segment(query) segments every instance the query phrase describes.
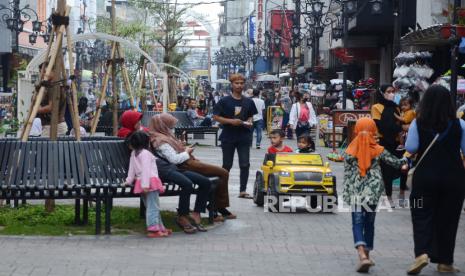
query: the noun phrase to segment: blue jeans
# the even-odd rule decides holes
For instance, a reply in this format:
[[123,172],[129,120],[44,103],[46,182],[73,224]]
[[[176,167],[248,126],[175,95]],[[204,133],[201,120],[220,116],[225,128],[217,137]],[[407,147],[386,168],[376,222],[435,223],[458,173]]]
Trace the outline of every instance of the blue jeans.
[[309,135],[310,133],[310,126],[308,125],[300,126],[299,123],[296,127],[295,131],[296,135],[296,138],[298,138],[303,135],[305,134]]
[[256,145],[257,147],[260,146],[262,138],[262,133],[264,122],[263,120],[253,121],[253,129],[255,133],[256,131]]
[[200,126],[211,127],[212,125],[212,121],[210,117],[208,116],[206,116],[199,125]]
[[151,191],[146,194],[141,196],[143,201],[146,208],[146,223],[147,227],[153,226],[156,225],[163,225],[163,223],[160,214],[159,193],[158,191]]
[[365,208],[358,206],[355,207],[355,210],[352,211],[352,227],[355,247],[363,245],[368,250],[373,250],[374,238],[374,226],[376,214],[376,205],[374,206],[371,205],[367,207],[372,210],[366,210]]
[[190,204],[190,200],[191,194],[194,194],[194,184],[198,184],[198,192],[195,203],[194,211],[200,213],[204,213],[205,211],[208,198],[211,187],[211,181],[206,177],[198,173],[190,171],[179,171],[175,169],[170,169],[168,170],[159,170],[159,176],[163,182],[172,182],[177,184],[181,188],[180,191],[178,207],[178,215],[188,215],[190,210],[189,208]]
[[290,116],[291,115],[287,112],[284,112],[283,118],[282,129],[286,133],[286,137],[289,139],[292,139],[293,135],[292,130],[292,128],[288,127]]

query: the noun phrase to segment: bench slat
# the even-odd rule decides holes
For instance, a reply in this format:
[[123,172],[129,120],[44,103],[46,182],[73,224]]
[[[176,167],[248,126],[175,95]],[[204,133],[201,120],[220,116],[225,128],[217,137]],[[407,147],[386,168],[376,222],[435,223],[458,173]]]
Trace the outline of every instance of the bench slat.
[[65,181],[65,185],[70,188],[73,187],[74,184],[71,170],[70,145],[72,144],[68,143],[63,143],[64,153],[64,171],[65,169],[64,175]]
[[57,185],[59,190],[63,190],[65,187],[65,167],[64,144],[66,142],[60,141],[57,142],[58,146],[58,154],[57,158],[58,162],[58,167],[57,176],[58,174],[57,181],[58,182]]

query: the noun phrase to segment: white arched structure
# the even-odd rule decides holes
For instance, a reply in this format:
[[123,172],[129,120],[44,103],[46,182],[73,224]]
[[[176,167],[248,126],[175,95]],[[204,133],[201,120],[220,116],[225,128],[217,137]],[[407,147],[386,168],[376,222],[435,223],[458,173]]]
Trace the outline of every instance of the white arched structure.
[[[126,47],[144,56],[150,62],[151,66],[150,71],[155,74],[159,78],[163,79],[163,90],[164,110],[167,106],[168,94],[168,79],[166,71],[163,67],[170,67],[177,71],[182,78],[188,82],[192,79],[187,74],[179,68],[169,64],[155,62],[151,56],[137,46],[137,44],[132,41],[116,36],[104,33],[84,33],[82,34],[78,34],[72,37],[71,41],[74,45],[75,42],[90,40],[103,40],[117,42]],[[17,108],[18,112],[18,119],[22,122],[31,104],[31,94],[34,90],[34,86],[32,82],[32,76],[39,74],[39,65],[45,61],[47,49],[42,49],[30,62],[25,71],[22,71],[19,79],[18,98],[18,104]],[[67,40],[63,40],[62,48],[66,48],[67,44]]]
[[[190,77],[183,71],[177,67],[169,64],[163,63],[159,63],[155,62],[151,56],[147,53],[141,49],[133,42],[120,37],[104,33],[85,33],[81,34],[78,34],[72,37],[71,41],[74,45],[75,42],[90,40],[103,40],[117,42],[121,45],[133,50],[139,53],[145,57],[155,67],[156,75],[162,75],[162,71],[160,66],[164,66],[172,68],[179,72],[182,77],[189,81]],[[43,49],[34,57],[28,65],[26,69],[25,75],[27,79],[31,79],[31,74],[34,72],[38,73],[38,66],[43,63],[46,57],[46,49]],[[63,42],[63,48],[66,48],[66,39]]]

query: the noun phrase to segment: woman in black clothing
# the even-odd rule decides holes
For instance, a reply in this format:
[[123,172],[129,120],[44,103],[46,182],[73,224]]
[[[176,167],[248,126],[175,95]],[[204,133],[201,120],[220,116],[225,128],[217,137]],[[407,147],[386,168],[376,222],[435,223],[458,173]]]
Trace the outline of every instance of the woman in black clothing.
[[[400,117],[400,111],[397,104],[394,102],[395,94],[395,89],[390,85],[382,85],[380,88],[380,93],[378,103],[372,106],[371,113],[372,117],[375,121],[378,129],[380,142],[378,143],[392,154],[398,157],[402,156],[403,152],[397,151],[396,149],[399,145],[398,137],[402,130],[401,126],[396,118],[396,114]],[[385,187],[385,191],[392,207],[394,206],[392,199],[392,184],[393,180],[401,176],[400,171],[391,167],[391,166],[382,163],[381,165],[383,180]],[[401,197],[406,188],[404,175],[401,180]]]
[[[426,91],[420,104],[418,119],[413,121],[409,129],[406,145],[407,152],[416,153],[420,156],[426,154],[415,170],[410,198],[411,211],[413,227],[414,249],[416,258],[414,263],[407,272],[410,274],[419,274],[422,268],[428,264],[428,258],[433,263],[438,263],[438,272],[459,272],[453,265],[456,235],[465,195],[465,170],[460,151],[465,152],[465,121],[456,118],[455,110],[448,90],[441,86],[433,85]],[[437,135],[436,140],[428,152],[424,153]]]

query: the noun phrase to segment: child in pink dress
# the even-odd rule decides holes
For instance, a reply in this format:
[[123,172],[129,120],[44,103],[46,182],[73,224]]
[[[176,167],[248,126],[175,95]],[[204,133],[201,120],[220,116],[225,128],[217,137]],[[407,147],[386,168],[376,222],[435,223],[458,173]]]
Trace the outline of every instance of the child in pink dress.
[[165,190],[162,182],[158,176],[158,171],[156,163],[156,157],[147,149],[149,146],[149,138],[148,134],[142,131],[135,131],[128,139],[129,145],[132,150],[127,180],[125,181],[130,184],[134,184],[134,194],[140,194],[146,207],[146,221],[148,237],[166,237],[171,234],[171,230],[164,227],[160,214],[159,205],[159,194],[164,192]]

